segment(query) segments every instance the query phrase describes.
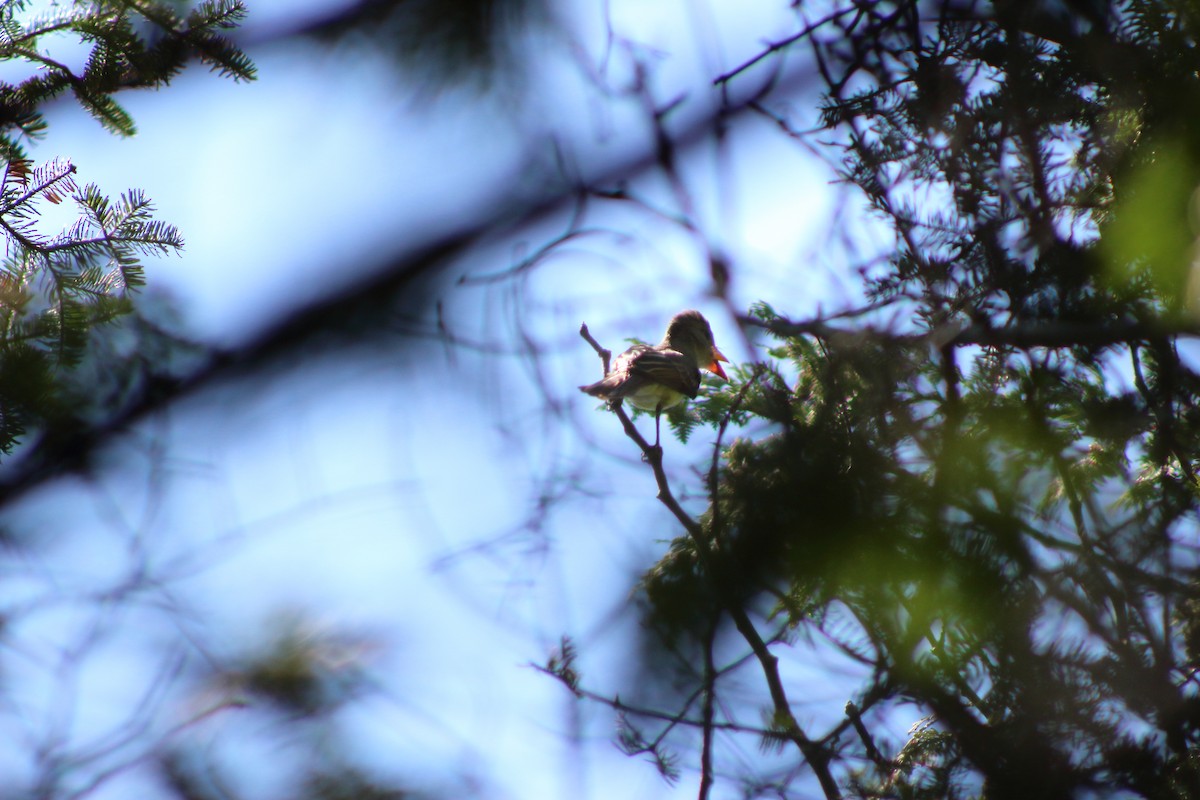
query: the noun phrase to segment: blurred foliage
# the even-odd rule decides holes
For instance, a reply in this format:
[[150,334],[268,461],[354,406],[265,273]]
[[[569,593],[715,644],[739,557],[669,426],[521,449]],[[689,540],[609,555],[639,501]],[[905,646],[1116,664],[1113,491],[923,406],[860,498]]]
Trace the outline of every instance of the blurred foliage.
[[222,676],[221,680],[231,689],[272,705],[288,715],[313,716],[329,714],[355,697],[364,687],[364,676],[361,669],[364,654],[372,648],[366,640],[322,628],[302,615],[290,613],[265,626],[264,634],[271,634],[260,650],[247,654],[241,664]]
[[[640,680],[657,690],[670,681],[683,710],[651,713],[613,697],[621,749],[650,760],[669,781],[683,779],[682,759],[665,734],[677,725],[700,733],[701,797],[713,783],[713,750],[727,745],[745,796],[810,796],[814,772],[826,797],[1044,799],[1085,796],[1200,797],[1200,541],[1197,526],[1200,377],[1195,369],[1198,140],[1190,130],[1200,114],[1200,11],[1192,0],[1029,2],[849,0],[813,11],[797,3],[801,34],[765,49],[763,58],[807,54],[824,85],[819,142],[895,236],[887,262],[864,273],[871,305],[860,313],[805,320],[760,304],[742,322],[771,338],[770,359],[741,369],[668,420],[681,440],[715,429],[722,443],[708,468],[708,507],[643,579],[648,637]],[[65,159],[34,165],[20,148],[44,131],[43,104],[68,92],[109,130],[128,136],[134,125],[113,97],[124,89],[163,85],[192,56],[236,79],[253,78],[253,67],[220,33],[242,15],[239,3],[210,1],[185,14],[180,3],[111,2],[61,4],[53,16],[38,16],[23,2],[0,3],[0,57],[29,63],[32,77],[0,87],[0,140],[6,160],[0,222],[9,246],[1,283],[6,338],[0,342],[0,450],[36,429],[62,442],[103,423],[105,410],[130,402],[130,384],[185,351],[148,323],[97,332],[102,324],[131,319],[128,292],[141,283],[139,257],[180,248],[179,233],[152,218],[148,201],[134,190],[114,200],[78,183]],[[290,622],[235,664],[211,663],[210,683],[276,724],[300,729],[306,768],[293,772],[294,797],[406,797],[352,765],[323,727],[367,687],[355,643]],[[372,38],[414,69],[439,77],[500,65],[524,45],[523,26],[546,11],[535,1],[362,0],[312,27],[311,34],[355,42]],[[778,660],[817,647],[831,649],[862,676],[843,719],[815,731]],[[184,741],[158,754],[163,781],[179,797],[232,797],[232,779]],[[577,697],[595,700],[568,640],[546,667]],[[762,113],[779,122],[795,99],[784,80],[732,113]],[[49,58],[44,41],[64,34],[81,42],[90,54],[80,69]],[[80,221],[53,236],[40,231],[42,206],[76,203]],[[672,143],[655,109],[657,167],[673,171]],[[878,733],[901,714],[921,719],[899,743]],[[744,760],[736,737],[752,737],[765,758]],[[768,757],[790,758],[785,770],[755,772]]]
[[524,61],[523,52],[529,45],[529,33],[549,23],[550,15],[546,0],[358,0],[309,26],[306,32],[320,40],[346,43],[355,46],[367,43],[395,59],[407,74],[421,79],[427,87],[438,89],[457,81],[467,81],[495,87],[499,78],[513,78]]
[[[225,753],[205,742],[204,734],[177,737],[158,757],[159,772],[171,795],[183,799],[254,796],[255,787],[266,778],[279,781],[286,796],[302,800],[403,800],[431,796],[424,792],[395,785],[394,779],[358,764],[350,739],[340,733],[336,715],[347,703],[369,692],[365,669],[366,656],[376,648],[376,642],[319,624],[307,615],[295,610],[280,614],[262,626],[263,642],[202,677],[205,695],[227,698],[216,707],[239,707],[257,715],[257,730],[273,732],[280,762],[247,770],[234,753]],[[219,730],[233,721],[218,718],[213,721]]]

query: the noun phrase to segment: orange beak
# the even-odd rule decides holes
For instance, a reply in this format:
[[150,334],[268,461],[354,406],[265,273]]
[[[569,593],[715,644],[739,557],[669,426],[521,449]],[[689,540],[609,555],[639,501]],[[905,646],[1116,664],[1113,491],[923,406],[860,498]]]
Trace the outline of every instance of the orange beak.
[[705,367],[711,372],[717,375],[724,380],[728,381],[728,377],[719,362],[724,362],[728,363],[728,359],[714,346],[712,351],[713,355],[713,361]]

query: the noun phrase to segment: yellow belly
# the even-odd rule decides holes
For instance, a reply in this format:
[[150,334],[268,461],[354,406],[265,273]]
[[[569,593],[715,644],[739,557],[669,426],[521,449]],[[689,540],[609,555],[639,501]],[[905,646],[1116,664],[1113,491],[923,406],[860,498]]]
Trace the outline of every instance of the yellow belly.
[[685,398],[684,394],[660,384],[649,384],[640,388],[635,392],[626,395],[624,399],[637,408],[648,411],[654,411],[658,408],[666,409],[675,405]]

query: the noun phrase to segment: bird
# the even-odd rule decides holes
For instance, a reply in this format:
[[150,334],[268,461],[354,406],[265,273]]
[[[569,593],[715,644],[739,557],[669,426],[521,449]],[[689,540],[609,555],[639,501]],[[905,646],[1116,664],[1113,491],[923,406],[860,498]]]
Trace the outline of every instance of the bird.
[[661,342],[656,345],[636,344],[617,356],[605,378],[595,383],[579,387],[584,393],[600,398],[614,406],[624,399],[638,409],[654,412],[656,429],[655,449],[659,447],[659,429],[661,412],[680,403],[686,398],[696,398],[701,384],[701,367],[725,380],[729,380],[720,362],[729,362],[715,344],[710,324],[698,310],[685,310],[672,317]]

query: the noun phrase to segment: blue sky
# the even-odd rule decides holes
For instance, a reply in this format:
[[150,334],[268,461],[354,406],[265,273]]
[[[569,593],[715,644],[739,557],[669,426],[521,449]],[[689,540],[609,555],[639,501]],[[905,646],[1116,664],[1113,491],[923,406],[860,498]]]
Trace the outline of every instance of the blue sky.
[[[505,357],[441,349],[322,355],[260,382],[201,390],[115,446],[108,469],[92,484],[66,480],[26,501],[15,524],[48,531],[48,545],[30,555],[26,582],[10,584],[10,602],[29,609],[14,638],[28,653],[11,684],[26,687],[2,725],[32,740],[60,714],[58,680],[80,686],[70,727],[80,742],[115,727],[162,665],[148,658],[157,645],[194,633],[223,656],[253,649],[265,623],[288,611],[301,611],[326,631],[359,630],[373,645],[362,659],[382,690],[345,713],[344,729],[369,764],[438,783],[465,768],[498,798],[695,796],[694,774],[671,790],[646,763],[612,747],[612,714],[597,706],[575,707],[557,684],[533,670],[565,632],[580,639],[585,674],[601,692],[622,689],[610,674],[629,662],[630,586],[677,532],[615,420],[574,388],[596,376],[599,362],[575,332],[585,319],[602,342],[616,349],[625,337],[657,338],[666,319],[681,307],[700,306],[710,315],[721,348],[735,361],[755,357],[718,304],[704,294],[706,267],[689,235],[618,207],[596,219],[621,233],[584,238],[520,280],[446,290],[449,319],[468,338],[495,337]],[[546,39],[519,101],[453,90],[429,100],[370,51],[273,46],[251,51],[261,79],[239,86],[194,67],[168,89],[124,98],[140,129],[131,141],[113,138],[78,109],[61,105],[34,157],[70,156],[81,176],[112,193],[140,186],[185,234],[186,252],[150,266],[150,288],[175,297],[188,328],[214,344],[237,343],[291,308],[352,283],[401,243],[449,232],[533,191],[557,141],[579,166],[616,157],[643,144],[650,133],[638,104],[599,95],[582,74],[576,44],[594,64],[604,52],[604,30],[593,4],[578,2],[566,13],[566,33]],[[706,232],[738,256],[735,307],[764,297],[798,317],[847,300],[853,283],[825,251],[836,200],[823,165],[762,122],[735,125],[726,161],[699,147],[682,165]],[[695,4],[612,2],[613,24],[653,61],[658,96],[686,95],[685,115],[714,101],[709,78],[795,26],[783,3]],[[243,742],[249,710],[218,713],[190,731],[243,764],[269,798],[287,774],[287,747],[269,738]],[[132,565],[149,566],[190,620],[179,628],[147,623],[149,611],[113,609],[98,623],[87,600],[127,579]],[[566,225],[566,212],[488,239],[452,268],[470,276],[503,269]],[[793,667],[811,702],[797,709],[804,721],[839,713],[847,690],[827,680],[832,666],[819,651],[811,665]],[[582,463],[589,497],[574,497],[536,527],[536,494]],[[703,464],[708,442],[668,446],[668,461],[680,491],[699,491],[691,464]],[[89,798],[128,797],[153,785],[139,770],[117,774]],[[45,670],[94,624],[103,632],[75,669]],[[294,2],[252,2],[251,30],[298,8]],[[543,356],[535,362],[515,334],[517,316]],[[637,185],[650,198],[671,199],[652,178]],[[53,586],[80,603],[48,602]],[[201,708],[206,698],[191,695],[170,702]],[[19,770],[21,755],[8,754],[0,769]],[[610,78],[629,64],[614,51]]]

